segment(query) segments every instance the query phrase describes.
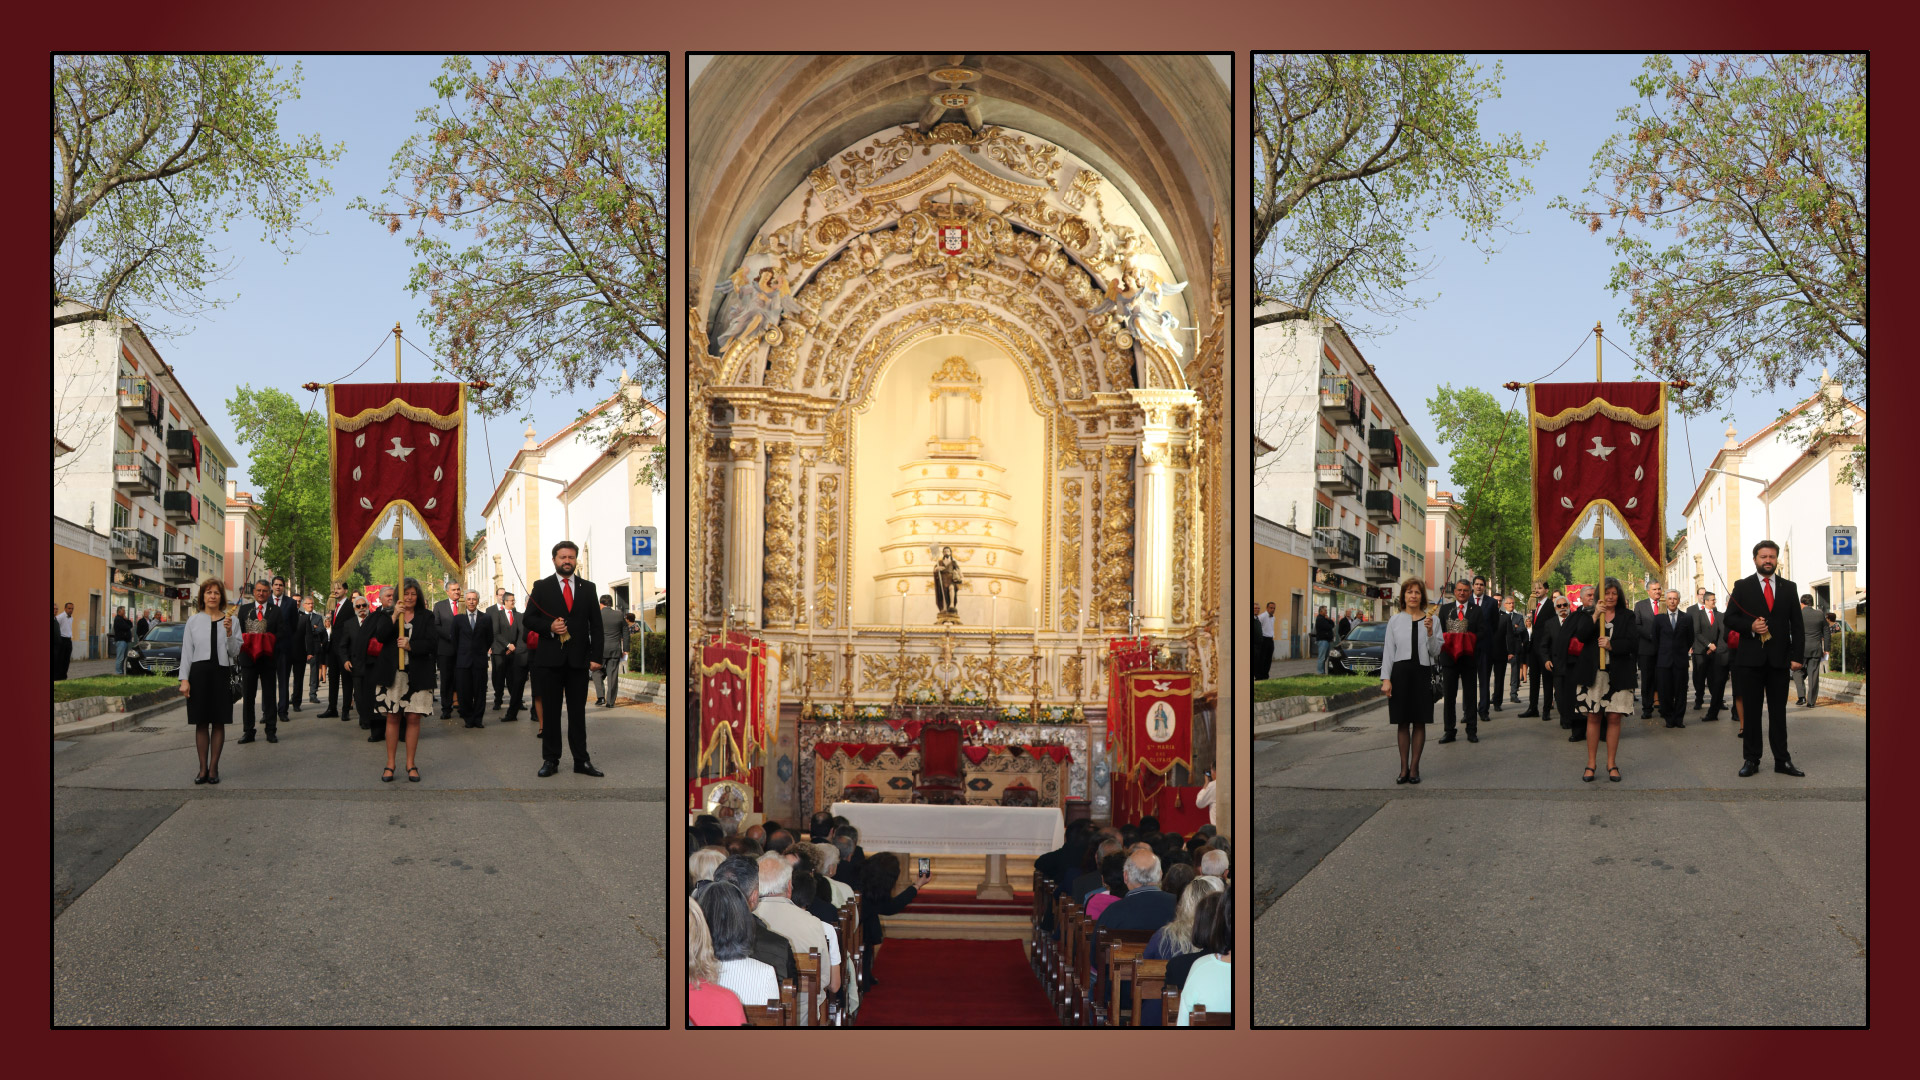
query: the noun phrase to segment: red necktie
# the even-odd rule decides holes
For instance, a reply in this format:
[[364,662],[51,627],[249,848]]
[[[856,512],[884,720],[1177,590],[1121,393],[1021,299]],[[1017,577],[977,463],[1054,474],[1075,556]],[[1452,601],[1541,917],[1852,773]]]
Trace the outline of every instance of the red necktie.
[[[573,601],[573,593],[569,577],[563,580],[563,594],[566,607],[570,611]],[[1769,597],[1769,603],[1771,603],[1770,595]]]
[[510,629],[513,625],[513,614],[510,610],[507,615],[509,621]]
[[1714,612],[1710,611],[1708,612],[1710,625],[1711,626],[1715,625],[1713,615],[1714,617]]
[[1762,581],[1763,583],[1765,598],[1770,611],[1774,604],[1774,595],[1770,575]]

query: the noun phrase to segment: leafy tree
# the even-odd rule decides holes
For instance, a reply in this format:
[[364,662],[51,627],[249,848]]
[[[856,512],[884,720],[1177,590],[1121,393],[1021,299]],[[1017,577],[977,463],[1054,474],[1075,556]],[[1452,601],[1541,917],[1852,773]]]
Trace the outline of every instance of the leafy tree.
[[[407,221],[417,226],[405,242],[418,259],[408,285],[430,305],[421,317],[454,378],[494,384],[472,400],[487,415],[528,405],[537,388],[592,386],[616,366],[656,402],[662,395],[667,352],[666,57],[653,54],[630,56],[492,57],[477,66],[468,57],[450,57],[431,84],[440,101],[415,117],[425,132],[411,136],[394,156],[384,202],[360,198],[352,204],[396,234]],[[619,393],[617,415],[590,426],[604,444],[653,425],[637,394]],[[664,447],[637,480],[658,486],[665,478]]]
[[[429,594],[428,601],[435,601],[445,597],[439,583],[452,572],[439,559],[428,540],[410,538],[403,541],[405,549],[405,567],[407,575],[416,579]],[[376,529],[376,535],[388,538],[371,545],[353,569],[357,585],[378,584],[397,584],[396,551],[391,539],[391,517],[383,527]]]
[[226,272],[212,241],[244,216],[260,223],[263,240],[290,255],[289,238],[306,231],[308,206],[332,190],[313,170],[336,162],[345,145],[326,148],[315,134],[284,140],[277,120],[280,104],[298,97],[299,65],[287,79],[258,55],[58,55],[53,62],[53,326],[126,317],[153,328],[159,313],[188,317],[227,302],[206,292]]
[[[1486,136],[1481,131],[1477,108],[1498,93],[1500,67],[1488,79],[1458,54],[1294,54],[1256,55],[1254,79],[1255,141],[1253,226],[1255,327],[1278,321],[1332,317],[1350,323],[1359,311],[1385,316],[1426,303],[1407,291],[1424,273],[1413,238],[1445,215],[1461,223],[1466,237],[1491,255],[1490,238],[1509,229],[1509,206],[1532,186],[1513,171],[1538,159],[1545,145],[1527,148],[1518,135]],[[1286,304],[1284,311],[1259,312],[1260,306]]]
[[[1736,390],[1794,384],[1816,364],[1829,365],[1847,397],[1864,404],[1867,386],[1866,55],[1650,56],[1632,86],[1639,100],[1617,114],[1627,129],[1610,136],[1595,155],[1584,200],[1554,200],[1596,234],[1610,222],[1617,226],[1605,242],[1620,258],[1608,284],[1631,305],[1623,314],[1637,351],[1655,377],[1694,383],[1670,399],[1687,415],[1733,405]],[[1800,432],[1804,441],[1829,430],[1845,406],[1824,397]],[[1864,485],[1864,440],[1852,461],[1851,481]]]
[[[1571,583],[1598,584],[1598,553],[1591,539],[1591,518],[1577,534],[1589,538],[1572,544],[1559,563],[1554,566],[1549,577],[1550,584],[1557,589]],[[1609,537],[1606,541],[1608,575],[1619,580],[1627,591],[1629,600],[1636,600],[1645,594],[1642,584],[1648,569],[1626,539]]]
[[280,573],[288,578],[292,591],[328,593],[331,544],[329,525],[331,518],[329,465],[326,422],[319,408],[305,410],[287,393],[270,387],[255,390],[243,383],[225,404],[240,441],[247,446],[250,459],[248,477],[262,507],[260,528],[265,538],[259,554],[264,566],[245,566],[243,576],[254,577]]
[[1472,387],[1456,389],[1443,383],[1426,403],[1441,442],[1448,446],[1451,463],[1449,476],[1466,508],[1462,528],[1466,538],[1462,555],[1468,568],[1487,576],[1493,588],[1503,593],[1530,590],[1532,511],[1526,418],[1519,409],[1505,410],[1488,392]]

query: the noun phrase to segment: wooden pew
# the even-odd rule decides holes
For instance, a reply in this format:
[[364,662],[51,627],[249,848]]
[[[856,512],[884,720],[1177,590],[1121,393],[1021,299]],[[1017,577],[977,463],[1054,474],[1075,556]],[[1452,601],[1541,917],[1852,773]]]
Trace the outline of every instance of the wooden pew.
[[1101,1002],[1097,958],[1103,954],[1106,931],[1095,921],[1082,913],[1081,918],[1082,926],[1076,953],[1074,970],[1076,1009],[1074,1020],[1075,1026],[1094,1026]]
[[1123,990],[1134,960],[1143,954],[1153,931],[1108,931],[1103,937],[1104,956],[1099,965],[1100,975],[1104,989],[1105,1006],[1100,1020],[1101,1026],[1121,1026],[1122,1006],[1130,1003],[1130,999],[1123,999]]
[[1037,977],[1045,983],[1045,947],[1048,943],[1047,919],[1052,899],[1052,883],[1037,873],[1033,879],[1033,908],[1029,955],[1030,963]]
[[[1203,1006],[1195,1006],[1189,1019],[1189,1027],[1221,1027],[1232,1028],[1232,1013],[1208,1013]],[[1162,992],[1163,1026],[1172,1027],[1177,1025],[1180,1006],[1180,990],[1167,986]]]
[[748,1025],[756,1027],[772,1027],[795,1026],[797,1019],[796,993],[793,980],[782,980],[780,998],[769,1001],[763,1005],[743,1004]]
[[823,960],[819,950],[810,948],[804,955],[796,953],[795,961],[798,974],[798,990],[801,1008],[799,1027],[826,1027],[826,1008],[824,986],[827,980],[823,978]]
[[[1129,964],[1128,980],[1131,984],[1131,1010],[1129,1026],[1143,1027],[1144,1003],[1161,998],[1165,985],[1166,960],[1148,960],[1135,956]],[[1165,1026],[1167,1017],[1163,1009],[1160,1020],[1161,1026]]]

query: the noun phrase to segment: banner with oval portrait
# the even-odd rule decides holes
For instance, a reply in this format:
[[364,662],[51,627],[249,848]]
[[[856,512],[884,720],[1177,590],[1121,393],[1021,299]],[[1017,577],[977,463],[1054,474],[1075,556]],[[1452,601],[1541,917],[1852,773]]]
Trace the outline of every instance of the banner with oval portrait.
[[1190,671],[1133,671],[1127,675],[1129,703],[1131,707],[1130,744],[1132,760],[1125,762],[1125,772],[1135,776],[1142,770],[1162,776],[1177,764],[1191,769],[1193,676]]

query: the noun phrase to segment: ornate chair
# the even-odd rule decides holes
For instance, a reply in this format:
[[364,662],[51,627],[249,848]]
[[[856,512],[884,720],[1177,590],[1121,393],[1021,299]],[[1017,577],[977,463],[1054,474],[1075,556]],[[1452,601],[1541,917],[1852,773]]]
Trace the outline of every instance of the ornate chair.
[[924,724],[919,735],[920,767],[915,777],[916,800],[935,805],[957,805],[967,802],[961,763],[962,732],[958,724],[943,716]]
[[843,786],[841,794],[841,801],[851,803],[877,803],[882,801],[877,788],[864,774],[857,774],[854,778]]
[[1028,783],[1025,777],[1017,777],[1014,782],[1003,789],[1000,801],[1002,806],[1015,807],[1038,807],[1040,798],[1040,792]]

